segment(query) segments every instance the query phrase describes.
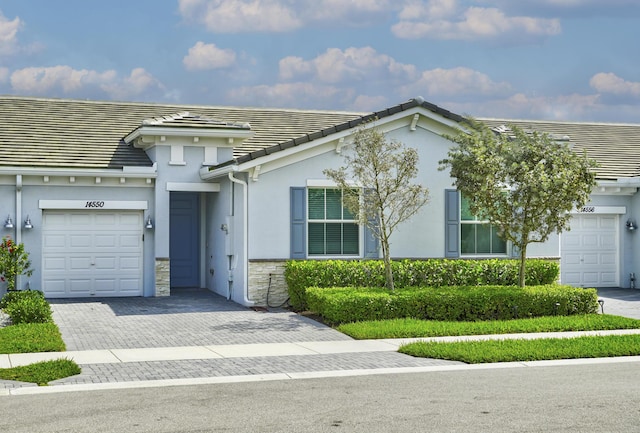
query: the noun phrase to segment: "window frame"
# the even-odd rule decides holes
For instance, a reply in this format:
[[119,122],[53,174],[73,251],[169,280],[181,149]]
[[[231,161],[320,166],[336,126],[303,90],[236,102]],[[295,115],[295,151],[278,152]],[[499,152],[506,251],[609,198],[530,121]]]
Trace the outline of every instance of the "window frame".
[[[473,219],[464,219],[463,214],[464,208],[463,204],[465,199],[462,193],[458,193],[459,225],[459,239],[460,257],[475,258],[473,257],[480,258],[484,257],[491,258],[504,258],[509,257],[510,241],[506,240],[502,240],[504,243],[504,252],[493,253],[493,237],[496,226],[490,224],[488,220],[483,220],[469,212]],[[478,237],[477,226],[488,226],[489,228],[490,252],[476,252],[471,253],[467,252],[463,252],[463,225],[468,226],[476,226],[474,233],[474,240],[475,252],[478,249]],[[495,236],[498,236],[496,232]]]
[[[349,212],[344,207],[342,199],[342,192],[337,185],[330,185],[325,184],[321,185],[308,185],[306,189],[306,241],[307,257],[314,259],[327,259],[362,258],[364,253],[364,233],[363,228],[359,225],[355,219],[351,219],[345,218],[345,212]],[[324,249],[327,250],[326,229],[327,224],[341,225],[341,235],[340,246],[342,251],[344,251],[344,232],[342,228],[343,224],[352,224],[356,225],[357,241],[357,253],[312,253],[310,248],[311,232],[310,224],[323,224],[325,228],[324,238]],[[341,218],[327,218],[327,190],[340,191]],[[313,190],[324,190],[324,218],[311,218],[311,203],[310,192]]]

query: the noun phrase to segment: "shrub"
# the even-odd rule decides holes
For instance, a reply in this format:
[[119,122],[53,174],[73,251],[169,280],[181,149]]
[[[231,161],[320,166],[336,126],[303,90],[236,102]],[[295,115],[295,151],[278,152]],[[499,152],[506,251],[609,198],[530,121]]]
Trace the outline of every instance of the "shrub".
[[30,277],[34,271],[30,269],[31,265],[28,253],[24,250],[24,244],[15,242],[8,237],[3,237],[0,246],[0,272],[2,280],[7,282],[7,290],[12,291],[17,289],[16,285],[17,277],[23,274]]
[[519,317],[536,317],[558,315],[589,314],[596,313],[598,308],[596,289],[586,289],[555,285],[520,287],[511,286],[469,286],[430,288],[411,288],[399,289],[393,292],[380,288],[309,288],[306,293],[310,309],[323,317],[327,322],[335,324],[369,320],[379,320],[401,318],[412,318],[429,320],[452,321],[504,320]]
[[[480,285],[502,285],[507,286],[518,285],[518,261],[505,259],[471,260],[428,259],[426,260],[404,260],[392,262],[395,284],[396,288],[417,287],[469,286]],[[346,261],[342,260],[313,260],[299,261],[287,261],[285,269],[285,276],[288,286],[291,306],[298,311],[306,309],[307,305],[305,290],[309,287],[385,287],[384,264],[379,260]],[[552,284],[557,280],[559,272],[558,263],[537,259],[528,259],[526,271],[526,283],[533,286]]]
[[7,292],[0,302],[0,308],[11,317],[13,325],[24,323],[48,323],[53,321],[51,308],[48,302],[46,301],[42,292],[33,290],[25,290],[21,291]]

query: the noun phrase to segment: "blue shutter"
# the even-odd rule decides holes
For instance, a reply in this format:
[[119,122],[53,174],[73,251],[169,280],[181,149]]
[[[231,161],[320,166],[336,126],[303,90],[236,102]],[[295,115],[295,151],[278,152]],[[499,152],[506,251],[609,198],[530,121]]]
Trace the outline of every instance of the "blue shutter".
[[457,258],[460,254],[459,226],[460,222],[459,193],[457,190],[445,190],[445,258]]
[[306,187],[290,187],[290,223],[291,227],[290,232],[290,257],[293,259],[306,259],[306,253]]
[[368,226],[364,226],[364,258],[379,258],[379,241],[374,235],[372,231]]

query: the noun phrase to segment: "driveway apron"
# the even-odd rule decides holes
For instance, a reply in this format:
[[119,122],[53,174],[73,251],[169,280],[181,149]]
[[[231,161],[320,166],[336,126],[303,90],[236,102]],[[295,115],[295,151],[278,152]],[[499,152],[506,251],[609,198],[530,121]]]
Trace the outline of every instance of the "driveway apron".
[[349,337],[315,321],[283,309],[256,310],[244,307],[206,290],[174,290],[170,297],[136,298],[50,299],[54,320],[59,327],[68,350],[89,350],[216,345],[227,344],[280,343],[311,341],[328,341],[351,340]]

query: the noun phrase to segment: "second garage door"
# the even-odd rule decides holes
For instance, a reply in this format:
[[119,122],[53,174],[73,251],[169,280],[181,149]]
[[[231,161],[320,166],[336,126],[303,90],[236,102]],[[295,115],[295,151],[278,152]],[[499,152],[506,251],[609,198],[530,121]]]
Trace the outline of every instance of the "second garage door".
[[581,215],[573,216],[571,223],[571,230],[562,234],[561,251],[561,283],[579,287],[617,287],[619,283],[619,276],[618,215]]
[[43,290],[46,296],[51,298],[74,297],[86,297],[141,296],[143,284],[143,241],[142,236],[143,216],[141,211],[94,211],[44,210],[43,215]]

